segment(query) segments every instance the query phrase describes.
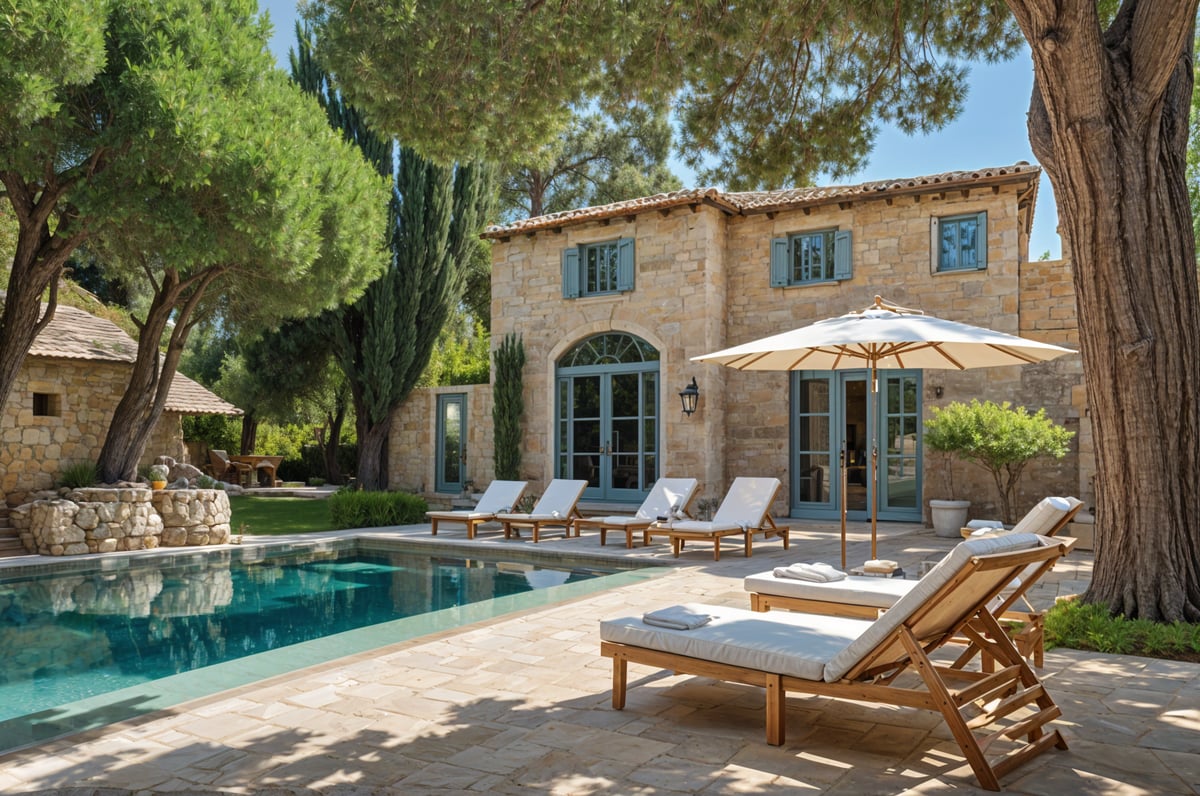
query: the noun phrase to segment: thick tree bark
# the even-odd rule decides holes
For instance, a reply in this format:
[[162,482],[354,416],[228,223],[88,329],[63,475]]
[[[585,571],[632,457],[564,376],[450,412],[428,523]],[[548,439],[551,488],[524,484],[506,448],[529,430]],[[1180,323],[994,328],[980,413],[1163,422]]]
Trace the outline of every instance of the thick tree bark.
[[1200,391],[1200,306],[1191,215],[1185,181],[1187,123],[1192,89],[1192,49],[1197,0],[1126,0],[1110,29],[1101,33],[1095,0],[1008,0],[1032,48],[1036,82],[1029,121],[1032,148],[1052,180],[1074,269],[1081,346],[1096,453],[1096,561],[1087,601],[1106,603],[1114,613],[1157,620],[1200,621]]
[[[56,304],[58,280],[69,255],[87,237],[83,231],[71,232],[69,219],[59,219],[56,231],[51,233],[52,216],[67,186],[54,182],[44,185],[31,185],[14,172],[0,172],[0,178],[18,223],[18,237],[0,320],[0,408],[6,403],[29,348],[37,336],[53,317]],[[48,288],[50,292],[46,310],[42,312],[41,299]]]
[[326,432],[322,434],[319,440],[322,448],[327,481],[332,484],[343,484],[343,478],[338,461],[341,431],[345,418],[347,406],[344,398],[339,397],[336,401],[334,411],[326,413]]
[[259,421],[255,411],[252,409],[244,414],[242,418],[240,443],[239,444],[239,455],[253,455],[256,445],[256,440]]
[[[137,467],[155,426],[160,418],[193,321],[192,315],[207,286],[223,271],[219,268],[213,268],[182,281],[176,271],[168,269],[158,284],[145,321],[139,324],[138,350],[128,386],[116,408],[101,452],[98,467],[103,482],[135,479]],[[159,344],[173,315],[175,321],[165,354],[160,353]]]
[[358,470],[357,475],[358,483],[362,489],[372,491],[382,491],[388,489],[386,463],[386,456],[391,423],[391,414],[389,413],[381,423],[369,424],[361,420],[358,425]]

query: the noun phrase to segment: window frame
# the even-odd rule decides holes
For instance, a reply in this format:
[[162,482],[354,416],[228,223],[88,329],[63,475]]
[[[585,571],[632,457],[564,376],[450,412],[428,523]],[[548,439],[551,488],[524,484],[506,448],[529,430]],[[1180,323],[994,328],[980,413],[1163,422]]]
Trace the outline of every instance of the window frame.
[[[617,238],[605,240],[584,242],[572,247],[564,248],[562,252],[562,296],[567,299],[609,296],[616,296],[634,290],[636,266],[635,243],[633,238]],[[611,274],[611,287],[593,290],[588,289],[588,253],[612,246],[615,250],[615,267]]]
[[[986,211],[931,217],[931,269],[933,274],[967,273],[987,270],[987,250],[988,232]],[[972,220],[976,225],[974,240],[975,260],[973,264],[946,267],[943,260],[943,227],[947,224],[958,224]],[[956,259],[961,262],[963,249],[960,235],[956,235]]]
[[[770,255],[770,286],[775,287],[795,287],[837,283],[853,279],[853,239],[852,230],[832,227],[793,232],[784,237],[772,239]],[[831,275],[807,279],[794,279],[797,241],[822,235],[828,242],[827,268]]]

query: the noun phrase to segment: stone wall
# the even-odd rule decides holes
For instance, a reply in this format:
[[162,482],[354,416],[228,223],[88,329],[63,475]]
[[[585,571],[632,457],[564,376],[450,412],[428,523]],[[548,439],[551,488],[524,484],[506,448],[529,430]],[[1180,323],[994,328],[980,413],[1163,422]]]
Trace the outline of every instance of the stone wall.
[[77,555],[192,545],[221,544],[228,542],[230,535],[230,509],[227,495],[221,490],[152,490],[141,488],[90,488],[71,491],[65,496],[39,500],[16,507],[10,513],[10,521],[19,533],[25,548],[31,553],[54,556]]
[[[94,462],[98,459],[114,410],[128,384],[129,364],[28,357],[18,374],[14,387],[0,414],[0,492],[12,506],[21,503],[27,493],[51,488],[56,484],[64,466],[78,462]],[[150,439],[141,463],[147,464],[160,454],[186,461],[186,450],[182,438],[181,414],[165,411]],[[51,395],[52,415],[34,415],[34,393]]]
[[478,491],[482,491],[494,477],[494,457],[492,407],[492,386],[488,384],[439,387],[414,390],[393,415],[391,433],[389,437],[389,488],[419,494],[433,505],[448,505],[449,500],[459,495],[436,492],[436,460],[437,396],[448,394],[466,394],[466,443],[465,466],[467,479],[473,481]]

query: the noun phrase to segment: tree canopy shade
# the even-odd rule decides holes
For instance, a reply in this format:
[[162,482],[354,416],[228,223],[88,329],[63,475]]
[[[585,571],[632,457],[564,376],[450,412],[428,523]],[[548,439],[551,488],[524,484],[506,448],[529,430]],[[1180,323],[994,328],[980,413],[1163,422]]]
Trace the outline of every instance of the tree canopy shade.
[[427,156],[446,160],[474,155],[503,163],[546,144],[568,125],[572,109],[595,97],[608,109],[635,102],[660,109],[673,99],[681,130],[680,153],[702,178],[737,189],[808,183],[818,172],[851,173],[865,163],[880,119],[909,131],[937,129],[956,115],[965,95],[961,60],[1010,56],[1020,41],[1019,32],[1000,0],[907,5],[887,0],[836,0],[818,6],[797,0],[747,6],[718,1],[613,3],[608,0],[532,3],[497,0],[318,0],[313,9],[321,55],[353,102],[364,108],[375,127],[392,132]]
[[22,229],[5,310],[5,335],[23,331],[8,327],[9,311],[31,300],[35,316],[44,280],[35,292],[23,279],[45,278],[55,282],[67,249],[88,237],[109,273],[129,284],[147,284],[153,297],[144,317],[137,317],[139,350],[129,385],[116,409],[99,460],[104,479],[131,478],[163,406],[190,328],[217,309],[242,328],[268,327],[287,316],[314,312],[356,295],[383,266],[381,227],[386,186],[355,149],[330,130],[319,107],[274,69],[253,1],[213,2],[202,0],[113,1],[104,30],[105,67],[79,92],[64,90],[56,115],[2,134],[3,179]]
[[712,155],[717,164],[702,176],[734,189],[806,182],[823,169],[838,175],[859,165],[869,155],[875,123],[889,120],[905,130],[933,130],[958,113],[965,88],[965,62],[1010,55],[1022,36],[1031,48],[1035,77],[1029,120],[1031,144],[1054,186],[1066,250],[1072,261],[1088,400],[1096,450],[1097,561],[1088,599],[1135,618],[1200,620],[1200,325],[1200,299],[1185,172],[1197,0],[1010,0],[905,2],[890,0],[733,4],[712,0],[683,3],[612,3],[596,0],[537,3],[461,0],[318,0],[319,37],[346,90],[383,129],[396,132],[428,155],[447,158],[492,151],[529,151],[554,137],[564,122],[564,108],[586,97],[633,99],[652,105],[673,100],[683,128],[680,148],[695,164]]

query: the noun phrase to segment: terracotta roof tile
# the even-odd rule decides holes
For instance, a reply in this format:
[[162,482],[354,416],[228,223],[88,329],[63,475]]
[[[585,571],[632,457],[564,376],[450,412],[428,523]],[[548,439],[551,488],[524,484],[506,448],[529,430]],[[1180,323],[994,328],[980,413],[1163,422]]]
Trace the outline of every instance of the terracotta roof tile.
[[722,192],[715,188],[688,189],[604,205],[561,212],[489,227],[482,237],[501,238],[608,218],[633,215],[652,210],[662,210],[683,205],[708,204],[732,214],[746,214],[815,206],[848,200],[917,194],[943,189],[961,189],[979,185],[997,185],[1012,182],[1032,182],[1035,186],[1041,172],[1040,166],[1023,163],[965,171],[954,171],[925,176],[875,181],[849,185],[799,188],[772,191]]
[[[136,356],[137,344],[115,324],[74,307],[58,305],[51,323],[36,337],[28,355],[59,359],[127,363],[133,364]],[[242,411],[182,374],[176,373],[165,406],[165,410],[187,414],[207,414],[242,415]],[[0,292],[0,303],[4,296]]]

